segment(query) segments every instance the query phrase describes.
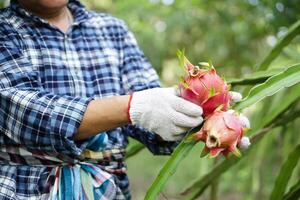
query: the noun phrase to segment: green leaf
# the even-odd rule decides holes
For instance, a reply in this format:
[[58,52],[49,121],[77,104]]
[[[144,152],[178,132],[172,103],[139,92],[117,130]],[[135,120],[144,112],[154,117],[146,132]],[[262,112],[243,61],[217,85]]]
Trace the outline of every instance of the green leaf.
[[138,142],[135,143],[131,145],[126,149],[128,149],[126,153],[126,159],[127,159],[135,155],[145,148],[146,147],[142,144]]
[[[248,150],[243,152],[243,155],[240,159],[234,156],[230,156],[230,157],[219,164],[208,173],[202,177],[190,186],[183,190],[182,194],[188,195],[186,199],[194,199],[201,195],[205,190],[213,181],[224,173],[241,160],[247,157],[248,153],[251,149],[255,149],[255,143],[261,139],[265,135],[255,131],[250,131],[249,134],[254,136],[250,138],[252,144]],[[271,125],[272,122],[276,120],[278,116],[279,116],[287,110],[288,110],[290,106],[298,100],[300,96],[300,84],[293,87],[291,91],[286,95],[285,100],[274,109],[270,115],[266,116],[263,120],[259,129],[261,131],[267,131],[265,128]]]
[[181,143],[177,146],[172,155],[168,160],[160,171],[158,175],[148,190],[145,197],[145,200],[152,200],[156,199],[158,195],[165,185],[167,181],[176,171],[180,162],[184,159],[194,146],[197,142],[195,141],[186,142],[191,134],[196,133],[199,129],[200,128],[195,128],[190,131],[185,137]]
[[299,20],[291,26],[288,31],[277,43],[271,50],[259,65],[258,64],[257,70],[266,70],[274,59],[282,52],[283,48],[287,46],[296,36],[300,34],[300,20]]
[[272,112],[265,116],[262,122],[261,127],[261,128],[270,124],[281,114],[285,111],[295,102],[300,98],[300,84],[296,84],[298,85],[293,86],[288,94],[284,97],[284,101],[281,101],[279,105],[277,106],[275,110],[272,110]]
[[300,145],[297,145],[293,151],[289,154],[287,159],[284,163],[281,169],[279,174],[276,179],[275,184],[270,197],[271,200],[281,200],[284,195],[288,182],[293,172],[293,171],[297,164],[299,160],[300,156]]
[[227,81],[227,83],[233,85],[231,86],[240,85],[252,85],[264,82],[266,79],[279,73],[285,70],[284,68],[274,68],[276,69],[272,69],[265,71],[261,71],[255,72],[242,78],[229,78]]
[[296,84],[300,81],[300,64],[295,64],[284,71],[271,77],[265,81],[265,82],[254,87],[250,90],[248,96],[235,106],[235,108],[239,110],[247,107],[265,98],[266,97],[273,95],[277,92],[286,87],[289,87]]
[[300,179],[296,184],[292,186],[288,193],[286,193],[282,199],[285,200],[294,200],[298,198],[299,198],[300,194]]

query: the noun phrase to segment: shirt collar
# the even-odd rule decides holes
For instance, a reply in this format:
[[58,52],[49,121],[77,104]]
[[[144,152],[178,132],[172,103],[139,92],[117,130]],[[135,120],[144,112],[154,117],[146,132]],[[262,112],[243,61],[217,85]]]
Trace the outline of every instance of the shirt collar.
[[[73,25],[77,25],[84,22],[92,16],[80,2],[79,0],[69,0],[68,6],[73,15],[74,19]],[[11,0],[10,3],[10,8],[12,9],[23,17],[30,18],[32,21],[46,24],[50,24],[47,21],[31,13],[25,9],[21,6],[19,4],[17,1],[18,0]]]

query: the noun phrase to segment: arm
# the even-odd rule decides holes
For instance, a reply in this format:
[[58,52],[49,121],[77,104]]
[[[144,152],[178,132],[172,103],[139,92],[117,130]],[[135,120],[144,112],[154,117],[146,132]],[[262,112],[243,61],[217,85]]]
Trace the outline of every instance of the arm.
[[[54,94],[45,90],[41,84],[38,71],[34,71],[32,63],[24,55],[17,39],[4,37],[0,37],[0,96],[1,106],[0,129],[1,133],[17,144],[24,145],[30,150],[38,150],[49,154],[58,152],[65,154],[79,155],[85,147],[79,143],[75,143],[73,139],[80,140],[86,139],[103,131],[128,124],[127,109],[129,96],[127,95],[99,100],[93,100],[92,98],[76,97]],[[133,98],[135,103],[133,107],[136,112],[134,122],[141,125],[145,128],[154,131],[158,134],[168,136],[179,133],[176,138],[181,137],[182,132],[173,121],[179,115],[183,115],[181,110],[176,110],[176,105],[181,104],[183,100],[173,94],[168,94],[165,90],[157,88],[157,90],[143,91],[135,94]],[[156,112],[152,112],[152,108],[158,103],[171,110],[173,119],[165,112],[161,113],[161,110],[156,109]],[[149,125],[153,124],[154,119],[164,118],[168,123],[163,126],[154,127]],[[139,123],[139,118],[144,119],[143,122],[149,122],[146,124]],[[201,116],[202,111],[196,108]],[[164,96],[169,101],[164,100]],[[148,110],[143,110],[144,106]],[[165,128],[170,126],[170,130]],[[174,137],[164,137],[172,139]],[[131,82],[134,78],[135,77],[131,77]]]
[[79,140],[86,139],[96,134],[118,127],[120,127],[129,123],[128,115],[127,112],[128,104],[130,96],[125,94],[124,96],[120,96],[108,98],[100,100],[94,100],[89,103],[80,126],[78,132],[75,136],[75,140]]

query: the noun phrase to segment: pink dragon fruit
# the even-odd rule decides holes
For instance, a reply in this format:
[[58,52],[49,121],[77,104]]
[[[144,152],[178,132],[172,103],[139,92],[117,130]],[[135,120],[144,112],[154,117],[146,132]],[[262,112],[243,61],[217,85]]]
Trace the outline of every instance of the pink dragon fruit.
[[[221,153],[227,157],[231,153],[237,156],[241,155],[237,147],[238,146],[243,149],[246,149],[250,144],[249,138],[243,136],[246,130],[250,128],[250,124],[248,120],[245,116],[237,114],[232,110],[228,111],[230,104],[231,98],[229,92],[229,87],[221,77],[217,75],[215,68],[213,67],[211,63],[199,63],[202,67],[195,66],[184,56],[184,52],[178,51],[178,56],[181,64],[184,68],[188,75],[184,77],[179,86],[180,93],[181,97],[202,107],[205,119],[204,124],[200,131],[190,137],[197,141],[201,141],[205,142],[205,147],[202,152],[202,156],[209,154],[213,158]],[[241,99],[241,95],[236,95],[237,99]]]
[[[193,135],[193,139],[198,140],[196,141],[202,140],[201,141],[205,142],[205,147],[202,152],[202,157],[209,153],[211,157],[215,157],[220,153],[227,157],[231,153],[237,156],[241,155],[237,147],[239,145],[243,146],[244,149],[246,145],[250,145],[249,139],[247,137],[243,137],[245,131],[249,126],[249,120],[245,123],[240,120],[245,120],[245,118],[241,117],[236,113],[231,111],[226,112],[217,110],[211,115],[205,121],[203,126],[200,131]],[[242,138],[243,138],[244,143],[240,143]]]
[[210,64],[202,62],[201,64],[201,68],[190,63],[188,59],[185,57],[183,52],[179,51],[177,54],[181,64],[184,68],[188,75],[185,77],[183,79],[179,85],[180,94],[183,98],[192,102],[202,107],[204,111],[204,117],[208,116],[214,112],[218,108],[224,111],[228,109],[230,104],[229,87],[226,83],[221,77],[217,75],[215,68]]

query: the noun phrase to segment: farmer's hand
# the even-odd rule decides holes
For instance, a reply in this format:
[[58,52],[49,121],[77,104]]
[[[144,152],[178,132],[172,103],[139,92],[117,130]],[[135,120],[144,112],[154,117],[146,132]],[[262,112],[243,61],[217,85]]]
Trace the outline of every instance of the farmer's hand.
[[[250,144],[251,144],[250,141],[249,137],[245,136],[243,136],[240,141],[238,145],[240,149],[245,149],[249,148]],[[238,92],[230,91],[229,93],[231,100],[232,103],[236,103],[241,101],[242,99],[242,95]],[[240,112],[239,118],[243,128],[246,129],[250,129],[250,122],[248,118],[244,115],[241,113]],[[230,110],[227,112],[235,112],[234,110]]]
[[195,127],[199,125],[203,122],[202,114],[203,112],[201,107],[197,105],[183,99],[183,98],[176,96],[176,88],[153,88],[155,89],[150,89],[133,93],[133,95],[129,107],[129,116],[132,124],[141,126],[142,127],[161,136],[164,140],[169,141],[175,141],[179,140],[183,138],[185,133],[191,128]]
[[[232,91],[230,91],[229,94],[232,102],[235,103],[239,102],[242,100],[242,96],[241,93]],[[241,112],[240,114],[240,120],[242,124],[243,128],[248,129],[250,129],[250,122],[248,118],[244,115]],[[229,110],[229,112],[234,112],[233,110]]]
[[234,103],[240,102],[242,99],[242,94],[238,92],[232,91],[231,92],[230,90],[229,95],[231,99],[231,102]]
[[[244,149],[248,149],[250,145],[251,145],[250,140],[248,136],[243,136],[240,141],[238,145],[240,147],[238,148]],[[239,116],[239,118],[243,128],[246,129],[250,129],[250,122],[249,120],[244,114],[240,113]]]

